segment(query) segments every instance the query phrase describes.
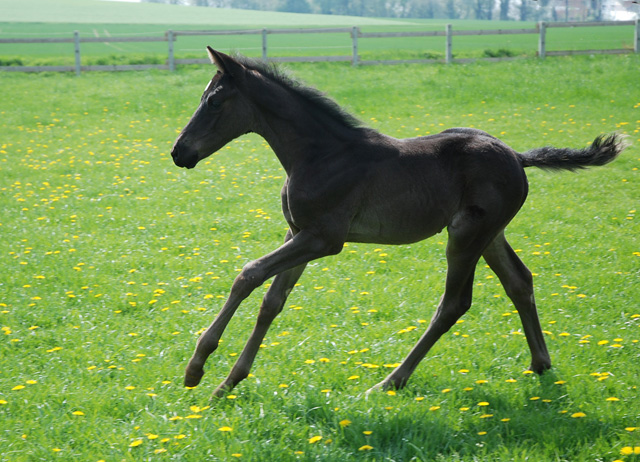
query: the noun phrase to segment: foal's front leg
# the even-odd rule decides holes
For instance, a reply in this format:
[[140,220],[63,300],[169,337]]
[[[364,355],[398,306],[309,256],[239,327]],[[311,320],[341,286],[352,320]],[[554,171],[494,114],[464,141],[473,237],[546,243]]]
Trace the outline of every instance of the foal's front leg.
[[224,395],[226,391],[233,389],[237,384],[248,376],[252,365],[267,332],[276,316],[281,312],[288,296],[294,286],[304,271],[306,263],[277,275],[264,297],[261,305],[256,324],[241,354],[227,377],[216,389],[213,393],[213,397],[220,397]]
[[[204,373],[203,366],[207,359],[216,349],[222,334],[241,302],[250,295],[252,291],[273,276],[301,266],[299,277],[306,263],[314,259],[339,252],[342,246],[317,237],[313,233],[302,231],[292,237],[289,233],[285,243],[276,250],[246,265],[236,278],[232,286],[230,295],[219,314],[211,325],[202,335],[197,343],[196,349],[186,368],[185,375],[185,386],[192,387],[198,385]],[[250,342],[258,334],[253,333]],[[296,273],[292,273],[287,276],[290,278]],[[223,383],[225,387],[229,384]]]

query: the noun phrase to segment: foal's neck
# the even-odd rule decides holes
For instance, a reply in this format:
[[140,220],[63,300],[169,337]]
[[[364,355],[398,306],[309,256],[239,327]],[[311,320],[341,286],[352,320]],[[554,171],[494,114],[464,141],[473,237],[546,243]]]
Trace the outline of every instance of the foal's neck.
[[341,151],[347,143],[351,143],[356,139],[362,137],[362,129],[348,125],[320,103],[312,101],[300,95],[293,90],[277,85],[277,89],[266,98],[262,95],[259,96],[257,105],[259,114],[255,131],[265,139],[274,151],[288,174],[301,162],[314,158]]

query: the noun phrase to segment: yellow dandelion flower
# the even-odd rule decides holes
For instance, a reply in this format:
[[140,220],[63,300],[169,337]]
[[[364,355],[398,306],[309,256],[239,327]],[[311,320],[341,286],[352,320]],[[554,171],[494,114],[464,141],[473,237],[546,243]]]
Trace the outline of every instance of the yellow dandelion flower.
[[228,426],[224,426],[218,429],[218,430],[222,432],[232,432],[233,430],[233,428]]
[[345,427],[349,426],[352,422],[351,421],[347,419],[344,419],[339,422],[339,425],[344,428]]
[[373,447],[369,445],[364,445],[359,448],[359,451],[368,451],[373,449]]
[[321,440],[322,440],[322,436],[314,436],[309,439],[309,443],[312,444],[313,444]]
[[72,415],[79,416],[83,416],[85,415],[84,412],[80,411],[76,411],[72,412]]
[[143,442],[143,440],[141,439],[140,439],[133,441],[129,446],[129,447],[135,447],[140,446]]
[[586,417],[586,414],[582,412],[578,412],[571,415],[572,418],[582,418]]

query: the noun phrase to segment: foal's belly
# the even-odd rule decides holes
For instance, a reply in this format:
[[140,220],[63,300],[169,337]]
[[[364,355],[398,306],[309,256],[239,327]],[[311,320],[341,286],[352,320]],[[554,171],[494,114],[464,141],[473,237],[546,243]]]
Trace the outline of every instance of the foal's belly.
[[442,231],[449,221],[448,217],[436,210],[426,210],[422,209],[409,210],[404,208],[382,207],[376,207],[363,210],[356,214],[350,225],[346,241],[355,242],[389,244],[408,244],[426,239]]

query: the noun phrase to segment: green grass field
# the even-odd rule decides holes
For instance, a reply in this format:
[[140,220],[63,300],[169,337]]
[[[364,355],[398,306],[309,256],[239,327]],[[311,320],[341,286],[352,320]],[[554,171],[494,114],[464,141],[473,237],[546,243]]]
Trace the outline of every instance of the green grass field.
[[[477,268],[472,309],[432,350],[402,392],[363,394],[400,362],[423,332],[444,288],[446,233],[412,246],[347,245],[341,254],[311,263],[265,340],[250,377],[225,398],[209,402],[210,393],[227,374],[252,329],[264,288],[259,289],[237,310],[199,388],[184,389],[181,376],[200,332],[210,324],[244,264],[279,246],[286,229],[278,198],[285,174],[265,142],[254,134],[234,141],[189,172],[174,166],[169,154],[174,138],[190,117],[213,71],[210,67],[151,72],[63,74],[0,74],[0,90],[11,97],[0,102],[0,254],[4,268],[0,284],[0,461],[70,460],[289,461],[640,461],[640,403],[638,399],[640,346],[639,246],[640,88],[637,77],[640,56],[630,55],[521,60],[497,63],[352,67],[348,64],[288,64],[291,73],[328,93],[372,127],[397,138],[431,134],[456,125],[483,128],[519,150],[545,145],[581,147],[601,133],[620,131],[633,144],[614,164],[574,174],[529,170],[530,196],[506,234],[534,274],[538,307],[555,368],[541,377],[525,373],[530,358],[518,317],[497,280],[482,261]],[[108,16],[103,23],[45,25],[51,33],[67,28],[115,27]],[[149,16],[139,31],[165,30],[160,16]],[[1,23],[2,33],[30,32],[28,24]],[[108,53],[95,48],[92,60]]]
[[0,296],[0,461],[60,460],[324,460],[541,460],[639,460],[633,449],[640,447],[638,274],[640,268],[637,219],[640,124],[636,55],[485,64],[353,68],[346,64],[291,65],[292,73],[326,91],[373,127],[399,138],[434,133],[451,126],[472,126],[490,131],[520,151],[544,144],[581,147],[601,132],[622,131],[636,144],[612,165],[576,174],[529,171],[531,197],[507,231],[510,241],[533,271],[542,322],[555,367],[541,378],[523,373],[530,361],[521,326],[500,285],[483,263],[478,266],[473,308],[419,366],[406,390],[363,396],[406,354],[424,330],[443,288],[445,234],[411,246],[348,245],[340,255],[311,263],[265,341],[251,377],[224,399],[209,402],[210,391],[224,378],[252,328],[262,289],[245,302],[232,322],[200,388],[182,388],[182,372],[200,331],[212,321],[240,267],[279,245],[285,230],[278,197],[284,174],[267,145],[258,137],[248,136],[233,142],[191,172],[174,168],[169,153],[172,142],[193,111],[212,70],[73,75],[0,75],[0,89],[14,95],[20,106],[2,106],[0,251],[4,266]]

